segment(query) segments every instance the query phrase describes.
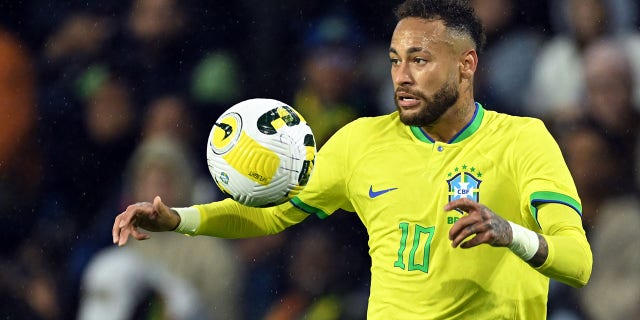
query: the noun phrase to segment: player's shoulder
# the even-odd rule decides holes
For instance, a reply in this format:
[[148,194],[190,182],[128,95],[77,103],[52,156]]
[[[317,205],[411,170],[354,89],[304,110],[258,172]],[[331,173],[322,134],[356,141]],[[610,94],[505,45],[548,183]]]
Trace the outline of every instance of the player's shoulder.
[[399,119],[398,112],[392,112],[392,113],[375,116],[360,117],[354,120],[346,126],[352,126],[357,127],[361,129],[371,129],[372,126],[380,125],[383,126],[392,126],[396,124]]
[[368,137],[386,135],[393,131],[402,131],[403,126],[399,120],[399,116],[397,112],[391,112],[393,113],[377,116],[361,117],[354,120],[343,127],[340,131],[348,131],[351,136],[355,135],[363,137]]
[[377,116],[363,117],[358,118],[345,125],[334,134],[324,145],[323,149],[329,149],[338,148],[343,150],[346,148],[354,153],[369,152],[374,149],[382,148],[398,142],[408,134],[402,130],[409,131],[402,125],[396,112],[390,114]]
[[523,135],[528,136],[532,135],[545,134],[549,132],[545,124],[541,119],[525,116],[520,116],[508,114],[490,110],[485,110],[485,117],[486,121],[484,121],[486,128],[502,135]]

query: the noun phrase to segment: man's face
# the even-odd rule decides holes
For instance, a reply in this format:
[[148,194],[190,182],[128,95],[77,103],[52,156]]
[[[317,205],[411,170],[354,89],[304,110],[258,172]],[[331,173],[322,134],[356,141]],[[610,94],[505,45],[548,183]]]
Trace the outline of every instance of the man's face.
[[459,71],[454,41],[440,20],[428,20],[416,18],[405,18],[398,23],[392,37],[390,48],[391,74],[394,85],[395,93],[394,100],[400,115],[400,119],[404,124],[424,127],[432,125],[459,99]]

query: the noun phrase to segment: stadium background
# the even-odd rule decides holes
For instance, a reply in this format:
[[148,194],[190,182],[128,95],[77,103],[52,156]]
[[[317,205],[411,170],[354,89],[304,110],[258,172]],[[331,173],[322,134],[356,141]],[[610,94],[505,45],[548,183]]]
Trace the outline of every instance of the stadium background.
[[[393,111],[386,47],[395,23],[392,11],[396,3],[388,1],[304,1],[244,0],[228,2],[196,0],[66,1],[0,1],[0,222],[2,226],[0,260],[0,317],[7,319],[72,319],[84,315],[90,319],[141,318],[208,319],[362,319],[366,306],[368,275],[366,235],[354,216],[343,212],[321,222],[312,218],[278,236],[247,240],[193,239],[160,235],[147,244],[135,244],[116,250],[110,243],[111,222],[127,204],[161,194],[166,203],[177,206],[221,198],[209,176],[204,159],[204,142],[213,120],[232,103],[259,96],[278,99],[294,105],[309,120],[320,145],[339,127],[355,117],[376,115]],[[487,27],[488,39],[476,78],[476,98],[489,109],[543,118],[560,143],[583,199],[585,227],[593,246],[596,265],[591,285],[579,291],[551,282],[549,319],[625,319],[640,316],[640,256],[635,236],[640,215],[637,188],[638,74],[640,67],[638,3],[633,0],[473,0]]]

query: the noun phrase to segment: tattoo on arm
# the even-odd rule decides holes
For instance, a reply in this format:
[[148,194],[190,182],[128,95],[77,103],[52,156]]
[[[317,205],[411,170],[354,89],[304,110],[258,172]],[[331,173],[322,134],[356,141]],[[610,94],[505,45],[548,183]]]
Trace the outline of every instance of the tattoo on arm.
[[542,235],[538,234],[537,234],[539,241],[539,246],[538,250],[535,254],[527,263],[534,267],[538,267],[542,265],[546,260],[548,256],[548,245],[545,239]]
[[494,218],[490,224],[495,233],[495,238],[492,245],[497,246],[507,246],[512,240],[512,235],[511,228],[508,222],[500,217],[494,214]]

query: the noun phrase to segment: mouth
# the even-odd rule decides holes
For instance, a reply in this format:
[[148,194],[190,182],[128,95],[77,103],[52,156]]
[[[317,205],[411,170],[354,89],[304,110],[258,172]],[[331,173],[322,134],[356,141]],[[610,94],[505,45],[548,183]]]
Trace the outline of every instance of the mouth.
[[399,107],[404,108],[412,108],[416,106],[420,103],[420,98],[415,95],[405,92],[397,92],[396,95],[396,100]]

